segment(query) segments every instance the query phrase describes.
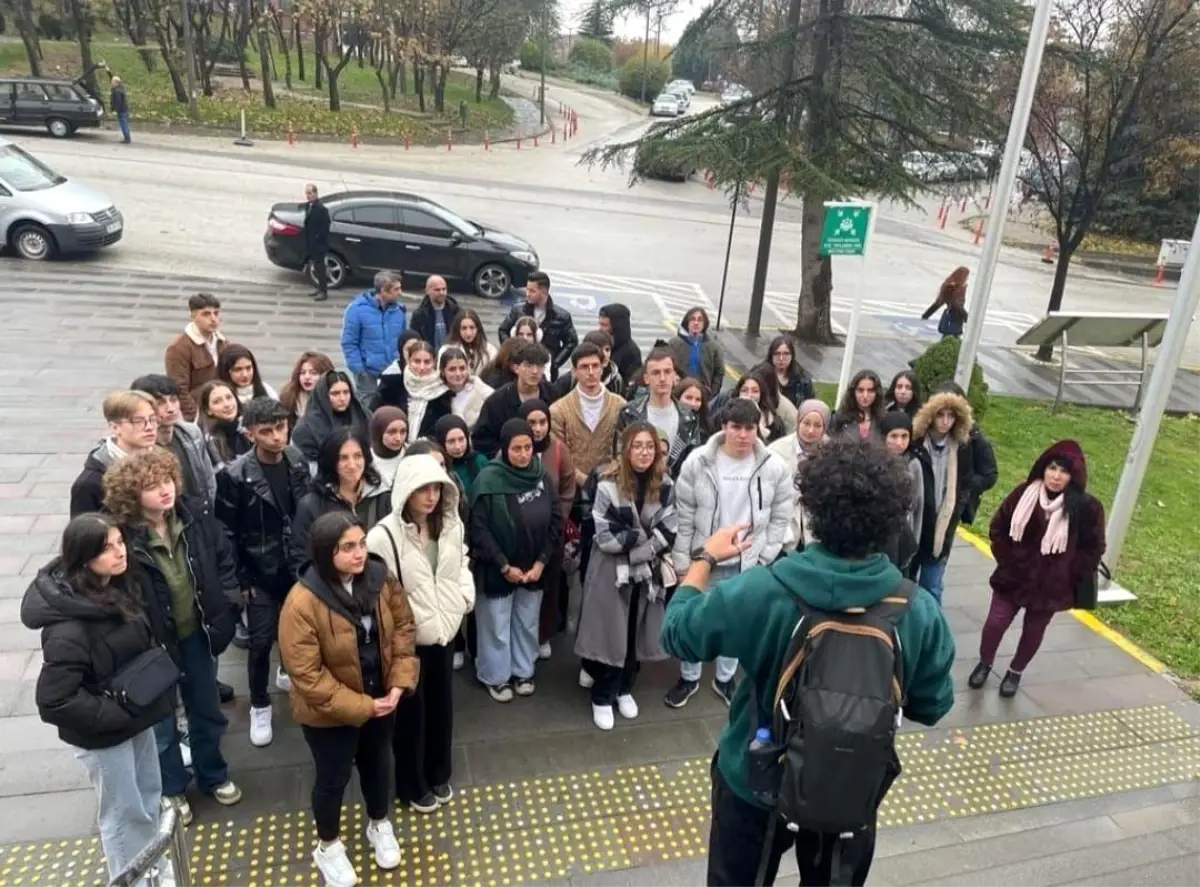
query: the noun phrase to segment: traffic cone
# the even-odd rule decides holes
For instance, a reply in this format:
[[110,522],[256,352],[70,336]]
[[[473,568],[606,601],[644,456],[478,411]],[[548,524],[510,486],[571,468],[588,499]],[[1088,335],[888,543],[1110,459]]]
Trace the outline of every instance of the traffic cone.
[[287,131],[287,144],[293,147],[296,143],[296,136],[293,124],[289,120]]
[[408,152],[410,145],[410,134],[406,131],[403,136],[404,146],[404,150]]
[[353,149],[359,147],[359,136],[357,130],[356,125],[352,123],[350,134],[350,143]]
[[1041,259],[1042,263],[1049,264],[1054,264],[1056,252],[1056,248],[1054,244],[1048,243],[1043,252]]
[[1154,280],[1154,286],[1160,286],[1163,284],[1165,272],[1165,267],[1162,263],[1157,266],[1157,271]]

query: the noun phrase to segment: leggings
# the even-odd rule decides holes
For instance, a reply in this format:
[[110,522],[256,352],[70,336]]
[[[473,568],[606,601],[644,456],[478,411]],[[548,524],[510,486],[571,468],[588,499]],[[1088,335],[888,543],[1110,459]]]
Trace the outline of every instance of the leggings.
[[[1005,633],[1014,620],[1020,607],[1006,598],[993,594],[988,614],[981,633],[980,648],[980,661],[990,666],[994,661],[996,652]],[[1021,673],[1033,658],[1041,644],[1046,630],[1054,615],[1054,611],[1044,610],[1031,610],[1026,607],[1020,639],[1009,667],[1012,672]]]

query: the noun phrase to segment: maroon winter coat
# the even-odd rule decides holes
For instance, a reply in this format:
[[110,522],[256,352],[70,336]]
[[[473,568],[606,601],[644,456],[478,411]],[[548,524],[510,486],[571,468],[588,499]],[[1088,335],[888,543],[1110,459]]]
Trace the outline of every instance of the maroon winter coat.
[[[1063,611],[1074,607],[1076,582],[1095,572],[1105,549],[1105,520],[1103,507],[1095,498],[1085,493],[1087,481],[1086,461],[1078,443],[1067,440],[1052,445],[1036,461],[1027,480],[1010,492],[991,521],[989,534],[996,567],[989,581],[994,593],[1031,610]],[[1010,538],[1010,523],[1017,504],[1029,483],[1042,478],[1046,467],[1052,459],[1069,466],[1072,477],[1071,484],[1083,493],[1080,514],[1071,518],[1067,548],[1061,554],[1043,555],[1039,547],[1048,521],[1041,507],[1035,507],[1019,544]]]

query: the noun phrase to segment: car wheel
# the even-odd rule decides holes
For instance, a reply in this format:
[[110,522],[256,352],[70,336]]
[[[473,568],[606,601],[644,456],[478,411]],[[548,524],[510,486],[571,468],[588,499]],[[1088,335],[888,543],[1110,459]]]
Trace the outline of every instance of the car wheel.
[[74,132],[74,128],[67,120],[57,117],[46,120],[46,128],[51,135],[57,138],[65,138],[70,136]]
[[11,243],[16,252],[23,258],[33,261],[41,261],[53,258],[58,249],[53,237],[46,229],[39,225],[31,223],[17,225],[11,236]]
[[[327,287],[331,289],[339,288],[347,283],[349,276],[349,270],[343,259],[335,253],[326,253],[325,262],[327,282]],[[308,271],[310,279],[314,285],[318,283],[311,264]]]
[[490,299],[500,299],[508,292],[511,286],[511,277],[508,270],[500,264],[493,263],[482,266],[476,272],[473,279],[475,291],[480,297]]

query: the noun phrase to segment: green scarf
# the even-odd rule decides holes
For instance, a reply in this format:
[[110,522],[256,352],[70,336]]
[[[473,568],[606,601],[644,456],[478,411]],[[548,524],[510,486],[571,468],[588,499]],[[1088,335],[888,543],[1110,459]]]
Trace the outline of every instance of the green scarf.
[[502,550],[510,553],[516,546],[516,529],[505,495],[518,495],[534,490],[544,478],[544,470],[540,459],[534,456],[526,468],[516,468],[497,456],[483,466],[476,477],[470,493],[472,508],[480,497],[488,496],[487,506],[490,516],[489,524]]

